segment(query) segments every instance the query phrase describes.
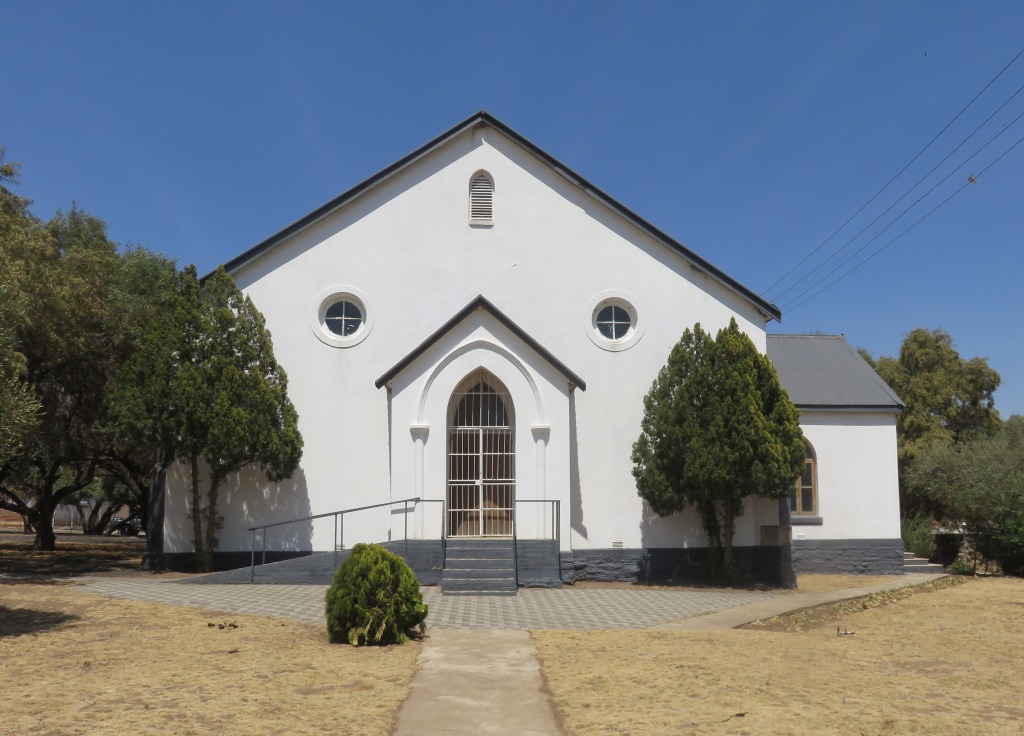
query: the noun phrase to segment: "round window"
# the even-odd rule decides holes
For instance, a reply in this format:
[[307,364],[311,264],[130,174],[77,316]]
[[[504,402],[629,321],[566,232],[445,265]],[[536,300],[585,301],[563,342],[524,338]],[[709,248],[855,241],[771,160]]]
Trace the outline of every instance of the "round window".
[[618,290],[609,290],[595,295],[588,305],[586,329],[588,336],[594,344],[603,349],[614,352],[626,350],[636,343],[644,333],[645,325],[638,309],[636,297],[626,292]]
[[610,340],[620,340],[625,337],[632,326],[632,321],[629,314],[625,308],[616,304],[611,304],[605,306],[598,311],[595,322],[598,330],[603,337]]
[[372,314],[367,308],[367,301],[362,292],[350,286],[335,286],[321,292],[315,301],[309,317],[310,327],[320,341],[334,347],[351,347],[358,344],[364,340],[372,327]]
[[344,300],[332,303],[325,312],[325,324],[328,330],[336,335],[343,337],[349,337],[355,334],[361,327],[363,323],[362,310],[353,302]]

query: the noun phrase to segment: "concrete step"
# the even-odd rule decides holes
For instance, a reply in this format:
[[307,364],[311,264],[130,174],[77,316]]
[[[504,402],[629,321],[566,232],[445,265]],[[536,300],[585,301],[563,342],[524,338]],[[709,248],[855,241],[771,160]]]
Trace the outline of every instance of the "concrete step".
[[442,595],[448,595],[455,593],[472,594],[491,593],[507,593],[513,595],[517,592],[514,578],[449,578],[446,574],[442,579]]
[[511,555],[509,557],[500,559],[494,558],[489,559],[485,558],[454,558],[450,556],[446,559],[445,568],[448,570],[463,569],[497,569],[501,570],[505,569],[514,570],[513,561]]
[[928,563],[921,565],[904,565],[904,574],[942,574],[946,572],[944,567],[942,565],[933,563]]
[[512,559],[514,547],[511,543],[494,543],[490,544],[482,543],[472,544],[447,542],[445,554],[449,558]]
[[444,570],[441,577],[442,595],[515,595],[517,589],[514,546],[511,540],[497,539],[449,539],[446,544]]
[[443,595],[448,596],[515,596],[517,592],[513,590],[491,591],[450,590],[443,591]]
[[929,562],[929,560],[915,556],[913,552],[904,552],[903,574],[941,574],[945,572],[944,566],[938,564]]
[[514,568],[486,569],[477,568],[455,569],[448,568],[443,572],[443,581],[480,579],[487,580],[497,579],[500,580],[515,580],[515,572]]

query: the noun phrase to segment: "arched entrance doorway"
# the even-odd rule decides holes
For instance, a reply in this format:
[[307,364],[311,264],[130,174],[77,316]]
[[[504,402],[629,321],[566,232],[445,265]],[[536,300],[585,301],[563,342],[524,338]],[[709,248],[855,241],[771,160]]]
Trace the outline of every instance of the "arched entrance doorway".
[[507,389],[498,379],[487,371],[479,368],[462,381],[453,393],[448,410],[447,535],[454,537],[481,536],[511,536],[513,529],[515,494],[515,422],[513,405]]

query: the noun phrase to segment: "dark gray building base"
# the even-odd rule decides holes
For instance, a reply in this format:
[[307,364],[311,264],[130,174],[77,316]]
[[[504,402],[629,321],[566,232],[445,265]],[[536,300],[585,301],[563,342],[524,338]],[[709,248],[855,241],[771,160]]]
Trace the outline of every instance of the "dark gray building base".
[[[619,581],[649,583],[711,583],[713,579],[710,550],[706,548],[647,548],[643,549],[606,549],[574,550],[570,556],[573,581]],[[739,582],[789,587],[791,578],[787,573],[788,556],[784,547],[762,546],[733,547],[734,560],[739,574]],[[562,553],[563,581],[568,582],[563,574],[567,566],[566,553]]]
[[856,539],[854,540],[794,540],[792,550],[794,567],[797,573],[868,574],[903,574],[904,549],[902,539]]
[[[274,584],[331,584],[337,565],[349,556],[351,549],[336,552],[322,552],[266,551],[266,564],[262,564],[262,554],[258,551],[255,557],[256,567],[253,575],[255,582]],[[441,540],[410,540],[406,542],[386,542],[382,546],[403,557],[416,574],[422,584],[431,585],[439,583],[442,566]],[[196,583],[217,584],[248,583],[250,579],[250,566],[252,557],[250,552],[216,552],[214,556],[215,573],[191,580]],[[166,556],[168,567],[176,571],[197,572],[193,553],[174,553]]]
[[[520,540],[518,544],[517,569],[520,587],[558,587],[578,581],[607,581],[704,584],[713,582],[710,550],[702,548],[595,549],[557,552],[550,541]],[[350,550],[317,553],[273,551],[267,550],[266,565],[261,565],[261,553],[256,555],[255,581],[265,583],[290,583],[329,584],[337,564],[347,556]],[[740,575],[739,583],[792,587],[790,548],[770,546],[734,547],[734,559]],[[423,585],[437,584],[441,579],[444,557],[441,540],[411,540],[407,542],[389,542],[382,545],[405,558]],[[194,579],[196,583],[249,583],[251,555],[247,552],[219,552],[214,555],[217,570],[234,570]],[[173,569],[195,571],[194,556],[190,554],[167,554],[168,565]],[[842,571],[876,572],[889,570],[876,565],[870,569]],[[898,560],[902,562],[902,544],[896,539]],[[794,546],[791,559],[796,560],[798,552]],[[805,572],[838,571],[804,569]],[[847,553],[846,558],[852,560],[855,556]]]

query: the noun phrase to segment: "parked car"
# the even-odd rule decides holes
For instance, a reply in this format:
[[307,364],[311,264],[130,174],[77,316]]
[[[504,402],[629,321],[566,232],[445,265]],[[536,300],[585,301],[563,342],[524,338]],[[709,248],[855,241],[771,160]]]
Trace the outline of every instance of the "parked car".
[[113,517],[110,523],[111,533],[116,533],[125,536],[137,536],[142,530],[142,525],[141,518],[136,515],[127,518],[123,517]]

